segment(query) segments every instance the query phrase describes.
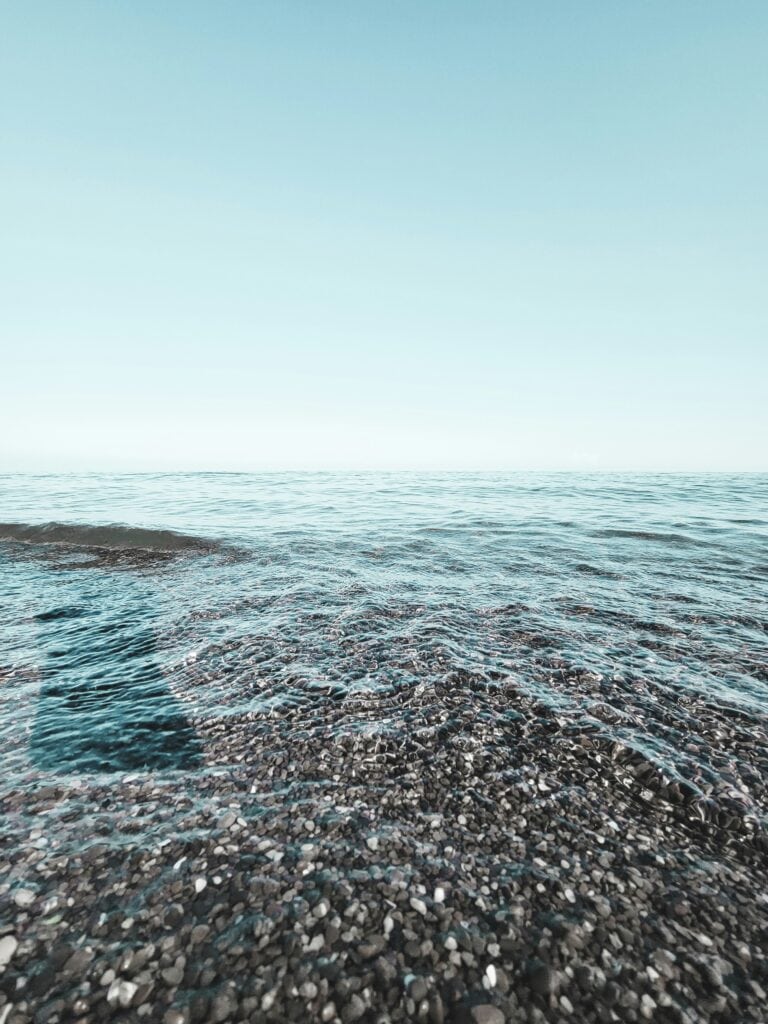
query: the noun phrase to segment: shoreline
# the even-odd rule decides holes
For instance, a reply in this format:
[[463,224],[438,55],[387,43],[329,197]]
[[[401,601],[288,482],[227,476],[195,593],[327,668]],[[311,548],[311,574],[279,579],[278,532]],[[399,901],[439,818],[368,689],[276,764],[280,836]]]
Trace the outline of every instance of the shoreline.
[[398,704],[410,727],[400,737],[343,729],[343,706],[328,701],[325,722],[291,713],[267,723],[246,715],[219,738],[230,751],[230,766],[191,774],[83,777],[78,787],[51,776],[37,791],[5,791],[2,800],[0,928],[0,1019],[5,1023],[108,1020],[201,1024],[206,1021],[449,1021],[490,1024],[506,1021],[764,1021],[768,975],[765,942],[768,914],[765,834],[717,803],[668,786],[639,760],[566,722],[513,687],[492,689],[467,681],[437,690],[417,714],[402,694]]

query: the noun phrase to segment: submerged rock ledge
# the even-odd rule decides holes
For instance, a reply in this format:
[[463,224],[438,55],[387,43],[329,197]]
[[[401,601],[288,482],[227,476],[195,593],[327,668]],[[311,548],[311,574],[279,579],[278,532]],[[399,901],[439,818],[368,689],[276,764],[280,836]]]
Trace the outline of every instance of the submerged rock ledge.
[[210,551],[217,547],[216,541],[165,529],[154,529],[118,524],[90,525],[75,523],[48,522],[39,524],[21,523],[0,523],[0,542],[13,542],[34,545],[56,544],[80,548],[91,548],[115,551],[141,551],[163,553],[198,551]]

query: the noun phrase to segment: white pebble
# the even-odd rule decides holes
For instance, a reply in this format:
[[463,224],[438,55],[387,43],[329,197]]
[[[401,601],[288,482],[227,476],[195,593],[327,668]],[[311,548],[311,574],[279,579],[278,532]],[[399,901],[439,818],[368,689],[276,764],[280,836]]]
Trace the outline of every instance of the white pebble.
[[199,877],[195,879],[194,886],[195,892],[199,894],[207,887],[207,881],[204,877]]
[[374,852],[378,850],[379,842],[378,838],[375,836],[371,836],[367,838],[366,843],[369,849]]
[[35,899],[35,894],[32,890],[26,889],[19,889],[14,894],[13,898],[16,905],[21,908],[25,908],[31,905]]
[[495,966],[493,964],[489,964],[486,969],[485,974],[485,980],[487,983],[486,988],[495,988],[497,983],[497,974]]
[[649,1020],[653,1017],[657,1004],[648,994],[644,994],[641,999],[640,1013],[644,1018]]
[[135,983],[126,980],[118,979],[113,982],[108,991],[107,996],[107,1001],[112,1005],[118,1005],[124,1008],[129,1007],[138,988]]
[[8,964],[15,953],[18,946],[18,940],[12,935],[7,935],[0,939],[0,967],[4,967]]
[[417,897],[411,897],[410,901],[410,905],[412,909],[416,911],[424,917],[427,913],[427,908],[426,904],[422,900]]
[[434,902],[438,904],[444,903],[446,894],[444,888],[437,886],[434,891]]

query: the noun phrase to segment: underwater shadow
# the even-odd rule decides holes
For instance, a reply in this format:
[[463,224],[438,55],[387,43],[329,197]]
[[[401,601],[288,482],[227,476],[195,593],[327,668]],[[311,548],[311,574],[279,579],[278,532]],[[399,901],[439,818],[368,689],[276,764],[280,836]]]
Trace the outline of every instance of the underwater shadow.
[[112,593],[107,601],[99,600],[52,608],[35,616],[40,644],[43,651],[42,680],[30,742],[30,754],[37,768],[58,772],[119,772],[135,770],[188,770],[202,765],[203,747],[180,702],[171,691],[158,663],[156,638],[144,602],[129,594],[127,601]]

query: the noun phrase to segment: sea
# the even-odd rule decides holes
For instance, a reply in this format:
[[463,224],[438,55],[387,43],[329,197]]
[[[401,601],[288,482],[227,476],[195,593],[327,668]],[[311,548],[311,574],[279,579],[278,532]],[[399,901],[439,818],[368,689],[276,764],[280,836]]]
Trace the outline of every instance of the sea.
[[[726,792],[744,816],[764,826],[768,689],[768,475],[680,474],[356,473],[0,475],[0,786],[17,794],[46,780],[78,780],[147,773],[155,777],[204,775],[247,760],[259,729],[237,730],[237,722],[261,723],[265,737],[273,719],[322,745],[339,732],[386,738],[410,729],[397,695],[406,693],[409,707],[434,699],[435,686],[473,678],[488,688],[509,684],[581,731],[637,752],[667,780],[681,781],[698,793]],[[739,745],[717,742],[718,721],[739,731]]]

